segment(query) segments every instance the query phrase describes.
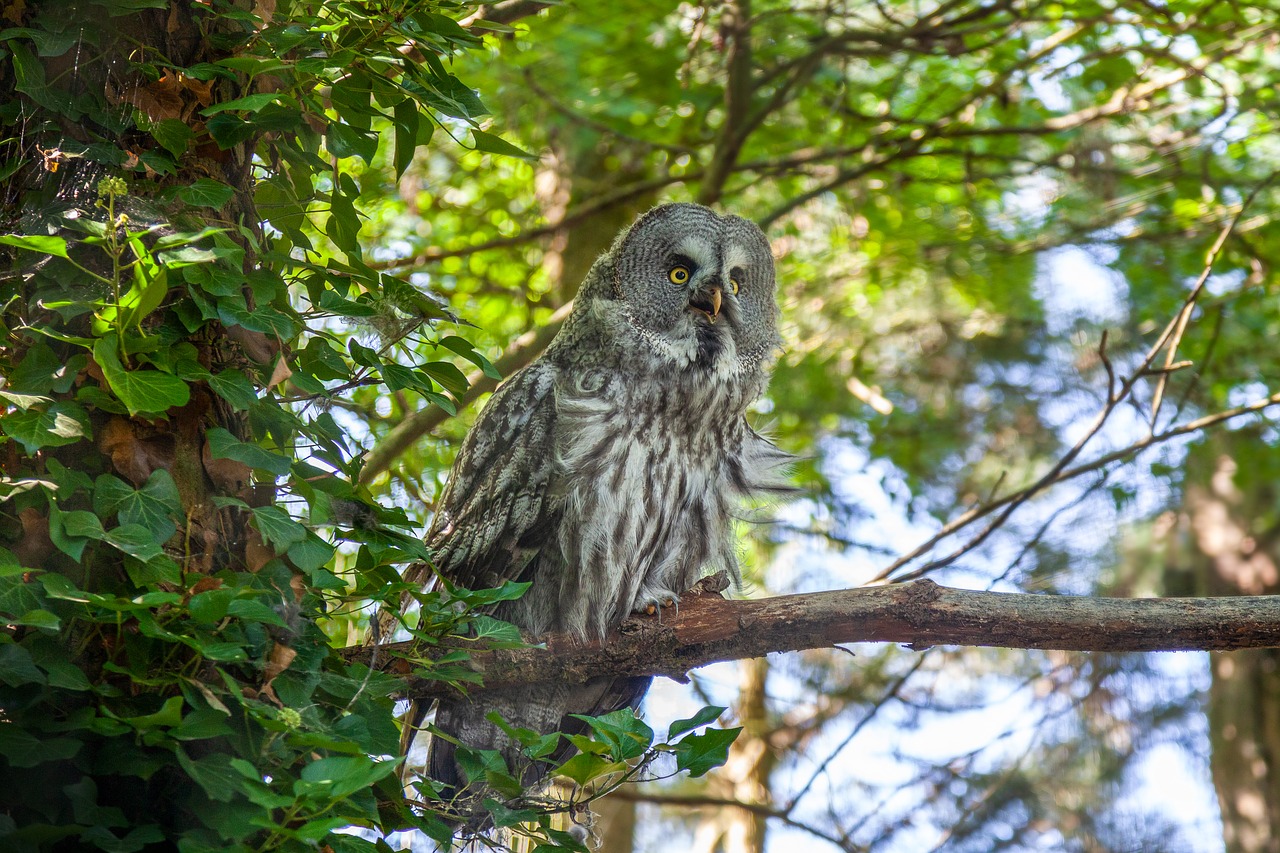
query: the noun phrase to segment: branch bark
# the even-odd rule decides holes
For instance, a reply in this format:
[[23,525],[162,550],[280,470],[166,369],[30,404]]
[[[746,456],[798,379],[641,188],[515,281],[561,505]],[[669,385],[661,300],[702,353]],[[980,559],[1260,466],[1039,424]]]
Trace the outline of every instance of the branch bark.
[[[685,595],[677,616],[632,618],[602,642],[578,645],[554,636],[545,649],[477,650],[471,655],[471,667],[483,677],[483,687],[470,688],[475,693],[542,681],[582,682],[599,674],[663,675],[682,682],[690,669],[724,661],[858,642],[895,642],[920,650],[937,644],[1105,652],[1280,648],[1280,596],[1126,599],[1018,594],[952,589],[924,579],[905,584],[735,601],[710,593]],[[413,641],[371,648],[354,646],[341,652],[349,661],[368,664],[375,652],[385,669],[405,674],[403,695],[417,700],[456,694],[455,689],[435,680],[410,675],[408,661],[385,653],[415,654]],[[416,653],[430,656],[431,648]]]

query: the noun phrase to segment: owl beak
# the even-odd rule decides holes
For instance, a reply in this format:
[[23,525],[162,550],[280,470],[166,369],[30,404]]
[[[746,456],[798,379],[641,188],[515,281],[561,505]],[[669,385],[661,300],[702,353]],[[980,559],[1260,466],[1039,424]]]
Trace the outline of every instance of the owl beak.
[[718,286],[713,286],[694,295],[690,300],[690,306],[706,316],[711,324],[715,324],[722,304],[722,289]]

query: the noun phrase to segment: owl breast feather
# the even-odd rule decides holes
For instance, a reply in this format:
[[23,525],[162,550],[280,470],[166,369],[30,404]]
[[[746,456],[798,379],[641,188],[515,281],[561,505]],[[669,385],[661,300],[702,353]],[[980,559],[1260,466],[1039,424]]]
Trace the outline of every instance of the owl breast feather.
[[738,579],[731,525],[740,498],[785,487],[784,472],[787,456],[749,429],[743,416],[748,390],[733,383],[704,381],[696,387],[683,387],[681,382],[602,371],[586,376],[576,371],[561,376],[556,384],[554,453],[555,489],[560,504],[558,536],[545,556],[559,565],[540,566],[531,574],[535,585],[516,606],[521,613],[511,615],[533,633],[564,632],[582,639],[602,635],[635,610],[676,599],[706,573],[724,570]]

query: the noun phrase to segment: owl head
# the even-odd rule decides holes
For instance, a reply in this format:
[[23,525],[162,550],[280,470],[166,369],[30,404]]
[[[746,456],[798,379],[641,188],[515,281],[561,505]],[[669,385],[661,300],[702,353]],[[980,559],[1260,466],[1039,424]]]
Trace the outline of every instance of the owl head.
[[769,244],[763,232],[752,222],[733,215],[722,216],[699,204],[682,203],[659,206],[640,216],[593,269],[582,295],[592,300],[597,319],[604,321],[619,343],[638,344],[660,369],[703,370],[724,376],[759,372],[778,346],[775,272]]

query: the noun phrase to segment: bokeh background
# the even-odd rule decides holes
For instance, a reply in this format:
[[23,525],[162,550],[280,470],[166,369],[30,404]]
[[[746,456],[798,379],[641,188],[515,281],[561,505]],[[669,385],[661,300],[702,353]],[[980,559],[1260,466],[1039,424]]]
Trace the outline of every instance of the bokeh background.
[[[462,333],[509,373],[541,352],[593,260],[636,215],[660,201],[694,200],[756,220],[769,234],[777,261],[785,340],[769,394],[752,418],[796,457],[797,500],[766,509],[774,521],[741,529],[748,596],[769,596],[922,576],[963,588],[1117,597],[1258,594],[1280,590],[1280,438],[1272,410],[1164,441],[1167,430],[1274,394],[1280,381],[1277,189],[1280,23],[1273,3],[989,0],[672,2],[559,3],[509,23],[490,13],[481,50],[458,55],[449,68],[483,97],[471,111],[530,158],[469,150],[465,125],[442,124],[397,181],[392,163],[357,164],[367,257],[475,325]],[[707,667],[687,686],[658,683],[644,709],[655,729],[705,703],[728,705],[726,720],[745,728],[725,767],[702,779],[656,778],[602,802],[596,828],[605,851],[1255,851],[1280,846],[1280,675],[1275,651],[1128,655],[856,646]],[[356,392],[335,415],[384,466],[371,488],[424,521],[483,395],[470,392],[456,418],[408,393]],[[1035,482],[1088,434],[1078,465],[1155,437],[1159,440],[1036,494],[979,543],[981,521],[901,566],[894,563],[963,512]],[[1109,382],[1127,379],[1207,272],[1166,381],[1146,374],[1095,434],[1089,428],[1108,404]],[[371,340],[387,333],[376,320],[335,331]],[[404,346],[405,362],[439,360],[441,352]],[[422,434],[403,450],[389,441],[407,431]],[[362,619],[332,626],[356,640]]]

